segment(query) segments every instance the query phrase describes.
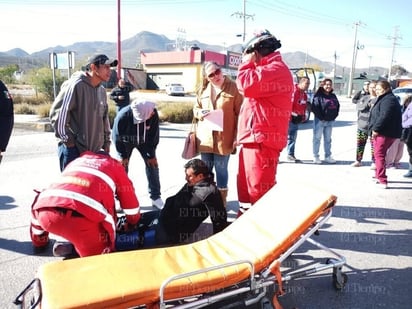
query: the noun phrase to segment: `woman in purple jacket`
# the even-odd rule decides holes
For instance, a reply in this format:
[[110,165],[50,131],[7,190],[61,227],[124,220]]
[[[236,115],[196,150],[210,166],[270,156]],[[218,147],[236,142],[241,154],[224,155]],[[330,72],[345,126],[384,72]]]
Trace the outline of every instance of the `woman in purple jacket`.
[[[411,105],[412,99],[412,94],[405,99],[404,104],[404,111],[402,115],[402,126],[405,130],[405,128],[409,128],[409,130],[412,130],[412,103]],[[407,149],[409,156],[409,168],[408,172],[403,176],[406,177],[412,177],[412,141],[405,141],[406,146],[407,144]]]

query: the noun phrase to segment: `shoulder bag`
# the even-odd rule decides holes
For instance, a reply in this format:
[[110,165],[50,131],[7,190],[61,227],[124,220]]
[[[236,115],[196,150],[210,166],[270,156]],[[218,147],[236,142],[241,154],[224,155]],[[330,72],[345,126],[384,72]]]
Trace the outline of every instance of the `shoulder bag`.
[[197,122],[196,118],[194,117],[193,117],[190,131],[185,139],[184,146],[182,153],[182,158],[185,159],[191,159],[199,155],[198,146],[198,141],[196,136]]

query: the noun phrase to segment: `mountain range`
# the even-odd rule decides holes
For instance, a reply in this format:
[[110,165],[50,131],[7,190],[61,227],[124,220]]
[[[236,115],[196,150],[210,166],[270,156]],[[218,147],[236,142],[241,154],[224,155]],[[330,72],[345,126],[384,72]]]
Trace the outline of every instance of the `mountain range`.
[[[94,42],[79,42],[66,46],[59,45],[52,47],[30,54],[19,48],[12,49],[4,52],[0,52],[0,66],[5,66],[13,64],[18,64],[21,71],[25,71],[43,66],[48,65],[50,52],[61,53],[71,51],[75,53],[76,64],[84,63],[90,55],[97,53],[103,53],[112,57],[116,56],[117,42],[110,42],[96,41]],[[176,48],[176,42],[163,35],[157,34],[147,31],[143,31],[138,33],[134,36],[121,42],[122,56],[122,66],[132,68],[136,67],[139,62],[140,52],[158,52],[172,50]],[[311,56],[303,52],[298,51],[294,52],[282,53],[283,58],[290,68],[294,68],[308,66],[315,66],[327,73],[331,72],[335,65],[330,62],[326,62]],[[218,52],[229,50],[236,52],[241,52],[242,46],[239,44],[231,46],[225,47],[217,45],[211,45],[194,40],[185,42],[184,47],[198,46],[200,49]],[[350,68],[340,66],[336,65],[336,75],[340,75],[344,72],[348,73]],[[375,68],[369,68],[379,76],[385,72],[384,68],[377,67]],[[354,74],[358,74],[368,70],[359,68]],[[177,43],[181,46],[181,42]]]

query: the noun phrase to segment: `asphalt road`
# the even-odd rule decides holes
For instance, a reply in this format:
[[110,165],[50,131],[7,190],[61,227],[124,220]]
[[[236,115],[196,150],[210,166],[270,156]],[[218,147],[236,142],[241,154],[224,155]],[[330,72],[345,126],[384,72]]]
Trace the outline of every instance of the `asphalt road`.
[[[332,193],[338,196],[338,202],[333,215],[316,239],[345,256],[348,264],[343,269],[349,279],[344,289],[338,293],[332,286],[331,271],[323,272],[291,281],[285,286],[287,293],[280,299],[285,308],[392,308],[410,308],[412,300],[410,289],[412,285],[412,205],[412,180],[402,177],[408,167],[406,150],[402,159],[402,169],[388,169],[389,186],[387,190],[376,187],[371,180],[372,173],[368,166],[357,168],[350,167],[355,151],[355,111],[351,104],[342,100],[342,111],[333,130],[333,157],[339,161],[336,165],[315,165],[311,163],[311,141],[312,137],[311,122],[304,124],[299,132],[296,154],[304,162],[300,164],[283,162],[285,156],[283,152],[278,169],[278,180],[299,178],[322,185]],[[33,189],[46,187],[59,173],[56,151],[56,141],[52,133],[15,129],[8,148],[0,167],[0,268],[1,275],[0,296],[0,308],[15,308],[12,302],[15,297],[33,278],[39,265],[58,259],[51,255],[51,250],[41,255],[33,255],[29,234],[30,206],[34,196]],[[163,199],[175,193],[184,183],[183,159],[179,158],[188,126],[164,124],[161,128],[161,139],[158,151]],[[130,176],[134,183],[138,197],[144,210],[150,209],[143,163],[136,152],[130,162]],[[285,267],[294,268],[310,265],[315,261],[323,261],[330,256],[308,245],[303,245],[285,263]],[[229,217],[233,219],[237,210],[235,178],[237,169],[237,155],[232,155],[230,161],[229,199],[228,207]],[[281,201],[276,206],[282,211],[287,211],[287,201]],[[291,188],[291,198],[300,192],[298,188]],[[364,159],[369,159],[368,146]],[[209,231],[206,223],[203,232]],[[277,224],[274,217],[274,229]]]

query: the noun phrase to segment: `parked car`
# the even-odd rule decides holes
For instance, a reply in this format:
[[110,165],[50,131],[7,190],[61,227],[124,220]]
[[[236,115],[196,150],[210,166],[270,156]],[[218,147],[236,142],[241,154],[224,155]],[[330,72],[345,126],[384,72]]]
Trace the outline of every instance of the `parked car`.
[[392,91],[394,95],[398,98],[400,104],[403,105],[404,101],[407,96],[412,95],[412,85],[408,86],[405,86],[396,88]]
[[177,96],[183,96],[185,95],[185,91],[183,85],[179,83],[171,83],[165,86],[167,87],[165,88],[166,92],[168,95]]

